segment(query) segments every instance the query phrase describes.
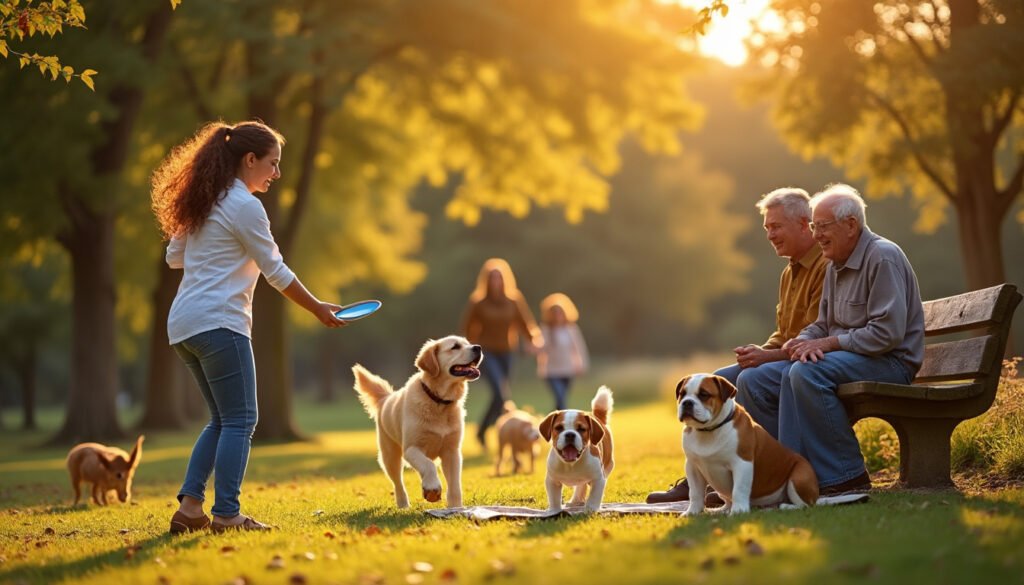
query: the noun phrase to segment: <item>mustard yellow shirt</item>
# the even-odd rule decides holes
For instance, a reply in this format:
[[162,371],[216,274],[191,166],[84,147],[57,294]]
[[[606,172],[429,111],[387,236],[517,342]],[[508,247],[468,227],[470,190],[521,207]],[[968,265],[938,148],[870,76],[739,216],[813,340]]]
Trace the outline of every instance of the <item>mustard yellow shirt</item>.
[[764,349],[778,349],[787,341],[795,337],[808,325],[816,321],[823,289],[824,278],[829,262],[822,254],[819,244],[815,244],[803,257],[796,261],[791,260],[780,276],[779,302],[777,306],[776,329],[763,346]]

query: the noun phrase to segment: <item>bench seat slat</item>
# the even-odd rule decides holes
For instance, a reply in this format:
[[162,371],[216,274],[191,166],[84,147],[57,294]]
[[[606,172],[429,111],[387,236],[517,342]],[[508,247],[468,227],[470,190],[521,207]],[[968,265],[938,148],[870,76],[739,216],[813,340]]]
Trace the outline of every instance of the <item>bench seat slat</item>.
[[962,340],[930,344],[925,347],[925,355],[923,364],[915,379],[916,383],[927,383],[948,380],[957,380],[972,379],[989,374],[989,370],[993,362],[993,355],[997,348],[998,340],[994,335],[984,335],[978,337]]
[[[973,397],[982,393],[984,386],[979,383],[969,383],[934,385],[906,385],[875,382],[854,382],[841,385],[838,389],[838,395],[843,401],[860,402],[877,398],[895,398],[926,401],[944,401],[959,400]],[[922,408],[928,408],[926,404],[922,404]]]

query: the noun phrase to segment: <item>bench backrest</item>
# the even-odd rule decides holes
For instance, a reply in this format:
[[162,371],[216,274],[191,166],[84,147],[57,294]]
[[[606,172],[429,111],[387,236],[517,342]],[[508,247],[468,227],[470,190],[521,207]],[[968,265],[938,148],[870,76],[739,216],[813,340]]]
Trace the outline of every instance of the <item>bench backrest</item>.
[[[990,393],[993,398],[998,383],[1003,358],[1014,312],[1022,297],[1013,284],[1004,284],[924,303],[926,345],[924,362],[913,383],[924,384],[955,380],[970,380],[985,385],[984,395]],[[927,338],[970,331],[968,338],[930,344]]]

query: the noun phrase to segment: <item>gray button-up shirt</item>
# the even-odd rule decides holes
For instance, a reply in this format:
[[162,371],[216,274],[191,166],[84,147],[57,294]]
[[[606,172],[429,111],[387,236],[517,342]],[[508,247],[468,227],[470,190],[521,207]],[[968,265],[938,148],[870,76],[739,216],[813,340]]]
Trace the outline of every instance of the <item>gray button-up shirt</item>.
[[865,227],[853,252],[843,265],[828,264],[817,320],[802,330],[797,338],[812,339],[836,336],[843,350],[873,356],[891,353],[902,361],[914,376],[920,368],[924,355],[924,315],[916,276],[907,258],[898,245],[873,233]]

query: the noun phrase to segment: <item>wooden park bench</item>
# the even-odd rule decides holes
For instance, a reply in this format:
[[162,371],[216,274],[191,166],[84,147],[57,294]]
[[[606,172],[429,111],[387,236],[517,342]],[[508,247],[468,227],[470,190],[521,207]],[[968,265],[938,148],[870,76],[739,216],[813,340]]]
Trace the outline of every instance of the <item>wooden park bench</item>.
[[[950,475],[950,441],[953,430],[960,422],[981,415],[993,404],[999,382],[1004,354],[1014,311],[1022,297],[1014,285],[1005,284],[924,303],[926,347],[923,365],[911,385],[870,382],[854,382],[841,385],[837,390],[852,423],[867,417],[880,418],[891,424],[898,436],[900,451],[900,482],[909,487],[947,487],[953,485]],[[952,341],[934,342],[934,337],[969,332]]]

